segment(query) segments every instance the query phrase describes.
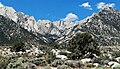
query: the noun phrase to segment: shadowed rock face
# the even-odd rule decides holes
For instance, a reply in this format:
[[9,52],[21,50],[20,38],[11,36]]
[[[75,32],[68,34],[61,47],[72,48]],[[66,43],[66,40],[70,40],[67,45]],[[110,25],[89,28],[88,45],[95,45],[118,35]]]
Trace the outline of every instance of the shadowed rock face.
[[38,37],[32,33],[26,30],[19,25],[15,23],[15,22],[8,18],[3,17],[5,16],[0,15],[0,44],[11,44],[17,41],[21,41],[19,40],[24,41],[30,40],[28,41],[35,42],[41,44],[45,44],[45,42],[44,41],[39,38],[41,37]]

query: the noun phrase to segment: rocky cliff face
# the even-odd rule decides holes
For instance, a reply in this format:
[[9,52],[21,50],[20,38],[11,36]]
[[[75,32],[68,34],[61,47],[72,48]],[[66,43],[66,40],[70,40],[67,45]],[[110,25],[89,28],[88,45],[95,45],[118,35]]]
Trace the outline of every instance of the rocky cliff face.
[[52,22],[48,20],[39,20],[38,23],[40,33],[48,33],[54,35],[56,35],[60,37],[68,34],[69,32],[70,34],[71,29],[76,25],[79,23],[75,22],[77,23],[73,22],[68,21],[70,22],[66,21],[63,21],[59,20],[61,21],[56,21]]
[[15,22],[21,25],[21,26],[29,31],[38,32],[38,27],[36,23],[36,21],[33,16],[29,16],[24,14],[25,13],[17,12],[11,7],[6,6],[2,6],[1,8],[0,6],[0,15],[2,15],[8,18],[13,20]]

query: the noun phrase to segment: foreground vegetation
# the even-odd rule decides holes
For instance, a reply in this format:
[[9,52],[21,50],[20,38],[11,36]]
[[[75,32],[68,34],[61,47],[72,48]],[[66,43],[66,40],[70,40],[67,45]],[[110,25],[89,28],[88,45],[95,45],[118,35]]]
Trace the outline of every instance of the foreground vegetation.
[[55,42],[55,43],[50,44],[50,46],[35,46],[34,43],[31,47],[30,45],[31,48],[27,47],[25,42],[21,42],[21,41],[14,43],[13,46],[7,47],[0,47],[0,69],[50,69],[54,68],[59,69],[74,69],[72,68],[81,69],[92,69],[90,68],[97,69],[109,69],[113,68],[116,69],[120,69],[120,51],[109,50],[103,49],[105,48],[98,47],[98,45],[94,38],[88,33],[84,33],[82,34],[78,34],[69,41],[66,47],[61,49],[59,45]]

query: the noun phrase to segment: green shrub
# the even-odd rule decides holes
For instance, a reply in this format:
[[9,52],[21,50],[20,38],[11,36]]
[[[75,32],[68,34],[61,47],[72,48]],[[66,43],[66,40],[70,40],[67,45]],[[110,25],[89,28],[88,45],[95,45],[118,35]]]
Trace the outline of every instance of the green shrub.
[[84,67],[90,68],[94,68],[95,66],[93,64],[89,63],[84,65],[86,66]]
[[6,68],[10,61],[8,59],[4,58],[0,58],[0,69],[6,69]]
[[108,61],[109,56],[108,58],[107,54],[103,56],[103,54],[102,54],[97,58],[93,58],[93,63],[97,63],[102,64],[102,65],[107,63],[109,60]]
[[55,49],[59,49],[60,48],[57,42],[52,42],[48,44],[50,45],[49,46]]
[[100,50],[97,43],[95,39],[93,38],[92,37],[89,33],[81,33],[83,34],[78,34],[69,41],[67,48],[67,50],[72,52],[72,55],[68,57],[71,57],[69,58],[75,60],[76,59],[80,59],[85,57],[83,56],[89,52],[90,56],[87,57],[92,58],[94,57],[92,54],[100,55]]
[[49,66],[45,66],[44,69],[53,69]]
[[66,65],[61,65],[57,66],[57,69],[65,69],[70,68]]
[[65,65],[66,65],[73,68],[81,67],[81,62],[79,61],[68,60],[70,61],[65,61]]
[[45,60],[49,63],[47,64],[51,64],[56,58],[56,56],[51,52],[47,52],[46,56],[45,54]]
[[44,60],[39,58],[33,58],[32,61],[32,63],[38,66],[40,65],[41,66],[46,66],[47,64],[48,63]]
[[109,60],[105,60],[104,63],[106,66],[108,64]]
[[25,51],[25,46],[24,42],[20,41],[14,43],[12,48],[10,49],[13,51],[17,52],[21,51]]
[[8,64],[7,68],[5,69],[37,69],[35,64],[29,63],[20,63],[14,62],[16,63],[12,63]]
[[26,58],[20,57],[21,58],[17,58],[14,62],[11,62],[8,64],[6,69],[37,69],[35,64],[32,63],[27,61]]
[[51,64],[51,66],[56,67],[65,63],[64,62],[63,60],[54,60]]
[[113,51],[112,56],[116,57],[120,57],[120,51]]
[[120,65],[116,66],[112,69],[120,69]]

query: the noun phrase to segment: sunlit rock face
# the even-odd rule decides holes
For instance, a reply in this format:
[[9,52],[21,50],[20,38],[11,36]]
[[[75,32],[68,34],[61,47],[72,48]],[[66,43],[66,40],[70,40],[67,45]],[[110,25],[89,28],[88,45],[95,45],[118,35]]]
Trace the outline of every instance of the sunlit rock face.
[[8,18],[9,18],[15,22],[21,25],[21,26],[29,31],[38,32],[38,27],[36,23],[36,21],[33,16],[29,16],[24,14],[25,13],[17,12],[11,7],[6,6],[2,6],[1,8],[0,6],[0,15],[2,15]]
[[38,22],[39,32],[43,34],[48,33],[49,33],[50,29],[52,25],[52,23],[48,20],[38,20]]
[[17,22],[17,18],[18,18],[15,13],[16,11],[11,7],[3,6],[1,7],[0,8],[0,15],[2,15],[6,17],[10,18],[14,21]]
[[38,26],[37,26],[35,18],[32,16],[24,15],[26,14],[18,12],[16,13],[18,18],[17,24],[18,22],[21,26],[29,31],[36,32],[38,32]]
[[68,34],[70,31],[71,33],[72,28],[76,25],[78,24],[75,22],[68,21],[70,22],[66,21],[62,21],[62,20],[52,22],[48,20],[39,20],[38,23],[38,25],[40,33],[44,33],[44,34],[48,33],[53,35],[62,36]]

